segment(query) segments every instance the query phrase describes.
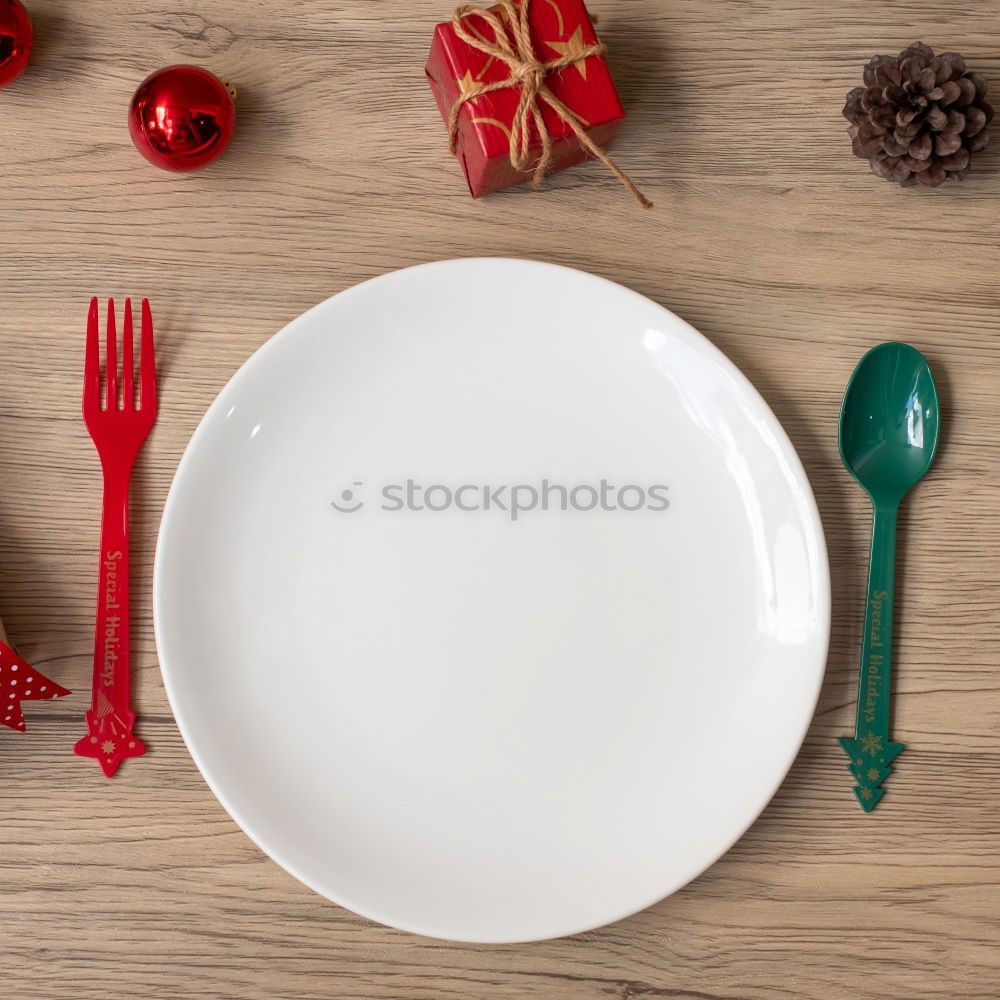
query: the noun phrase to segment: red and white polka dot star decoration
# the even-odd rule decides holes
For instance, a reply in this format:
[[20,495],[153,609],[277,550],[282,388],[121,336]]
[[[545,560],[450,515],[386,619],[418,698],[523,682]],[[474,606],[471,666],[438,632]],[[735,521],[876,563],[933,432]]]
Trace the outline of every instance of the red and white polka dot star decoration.
[[71,692],[50,680],[33,668],[7,645],[0,641],[0,723],[18,731],[25,731],[25,725],[21,711],[20,702],[27,700],[44,700],[70,694]]

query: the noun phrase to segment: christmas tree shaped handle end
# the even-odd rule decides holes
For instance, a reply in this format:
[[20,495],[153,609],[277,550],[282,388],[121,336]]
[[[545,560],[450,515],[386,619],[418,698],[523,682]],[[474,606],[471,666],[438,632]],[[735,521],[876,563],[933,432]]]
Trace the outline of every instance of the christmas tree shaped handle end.
[[842,737],[837,740],[850,761],[848,768],[856,782],[853,791],[858,803],[865,812],[871,812],[884,795],[884,789],[880,786],[892,772],[891,764],[904,748],[904,744],[885,741],[875,733],[867,733],[859,738],[851,737]]

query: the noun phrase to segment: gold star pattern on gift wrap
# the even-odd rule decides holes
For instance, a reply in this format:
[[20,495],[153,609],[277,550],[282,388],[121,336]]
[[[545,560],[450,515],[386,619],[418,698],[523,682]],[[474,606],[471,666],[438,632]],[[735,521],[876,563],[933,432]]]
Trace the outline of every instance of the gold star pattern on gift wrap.
[[[585,43],[582,38],[582,26],[578,26],[567,41],[545,41],[543,44],[554,50],[561,56],[569,57],[582,55],[590,46]],[[587,60],[584,56],[572,64],[580,73],[583,79],[587,80]]]
[[456,80],[459,90],[460,97],[464,97],[480,85],[480,81],[473,78],[471,71],[467,71],[463,77]]
[[874,768],[870,768],[867,773],[867,777],[869,781],[875,781],[879,778],[879,773],[878,769]]
[[879,736],[872,733],[866,733],[861,739],[862,746],[866,753],[873,754],[879,752],[882,748],[882,742]]

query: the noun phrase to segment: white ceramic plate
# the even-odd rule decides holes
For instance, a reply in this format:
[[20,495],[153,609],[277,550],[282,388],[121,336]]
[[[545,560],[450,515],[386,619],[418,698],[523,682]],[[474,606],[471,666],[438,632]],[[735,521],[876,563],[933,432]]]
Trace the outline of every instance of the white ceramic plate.
[[314,890],[363,915],[417,933],[467,941],[508,942],[572,934],[627,916],[681,887],[723,854],[768,803],[798,751],[817,700],[829,638],[829,581],[823,533],[806,476],[780,424],[742,374],[697,332],[662,307],[615,284],[570,269],[519,260],[477,259],[436,263],[386,275],[336,296],[292,323],[246,363],[210,408],[180,464],[163,517],[155,576],[156,639],[170,702],[193,757],[223,806],[264,851]]

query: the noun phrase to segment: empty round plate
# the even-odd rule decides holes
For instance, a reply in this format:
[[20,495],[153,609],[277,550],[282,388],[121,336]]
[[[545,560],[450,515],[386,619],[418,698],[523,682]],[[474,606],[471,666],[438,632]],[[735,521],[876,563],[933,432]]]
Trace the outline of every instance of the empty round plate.
[[338,295],[293,322],[248,361],[210,407],[180,464],[164,513],[155,571],[155,621],[161,667],[178,724],[205,779],[238,824],[278,863],[327,898],[385,924],[443,938],[487,942],[521,941],[577,933],[631,914],[681,887],[724,853],[768,803],[798,751],[818,697],[829,635],[829,579],[822,529],[806,476],[781,426],[746,378],[703,337],[668,311],[623,287],[575,270],[520,260],[478,259],[434,263],[386,275]]

